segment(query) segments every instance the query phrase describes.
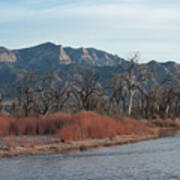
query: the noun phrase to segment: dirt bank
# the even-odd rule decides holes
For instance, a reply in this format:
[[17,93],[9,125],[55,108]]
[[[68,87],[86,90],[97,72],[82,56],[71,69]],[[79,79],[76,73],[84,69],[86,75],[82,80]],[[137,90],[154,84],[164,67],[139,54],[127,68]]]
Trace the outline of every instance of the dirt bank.
[[37,145],[28,143],[24,144],[24,148],[22,145],[16,146],[5,145],[0,148],[0,157],[11,157],[22,156],[41,155],[45,155],[62,153],[66,153],[77,150],[83,151],[87,150],[91,148],[103,147],[108,146],[121,145],[123,144],[134,143],[147,140],[158,138],[158,137],[157,133],[153,135],[146,135],[142,136],[134,135],[125,135],[117,136],[113,138],[96,139],[92,139],[80,141],[57,142],[54,143]]
[[173,131],[178,129],[180,126],[180,119],[170,120],[172,119],[160,120],[137,120],[129,118],[125,118],[117,120],[110,117],[104,116],[91,112],[83,111],[73,115],[62,113],[58,113],[43,117],[35,118],[37,117],[21,118],[17,119],[3,115],[0,116],[0,157],[13,157],[18,156],[41,155],[64,153],[71,151],[78,150],[83,151],[92,148],[98,147],[118,145],[137,142],[167,136],[171,136]]

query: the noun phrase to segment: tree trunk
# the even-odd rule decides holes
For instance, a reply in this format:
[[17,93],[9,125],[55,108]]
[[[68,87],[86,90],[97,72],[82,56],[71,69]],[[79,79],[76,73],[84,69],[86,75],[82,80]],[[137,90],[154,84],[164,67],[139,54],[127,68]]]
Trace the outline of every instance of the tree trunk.
[[132,114],[132,110],[133,100],[134,92],[135,91],[131,90],[129,92],[129,104],[128,111],[128,115],[131,115]]

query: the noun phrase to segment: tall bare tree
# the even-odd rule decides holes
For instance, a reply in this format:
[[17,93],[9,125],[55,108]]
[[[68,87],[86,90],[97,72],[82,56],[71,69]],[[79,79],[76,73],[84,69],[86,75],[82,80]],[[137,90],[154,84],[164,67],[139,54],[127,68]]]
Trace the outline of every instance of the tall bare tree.
[[99,75],[89,69],[85,69],[87,70],[82,70],[78,73],[80,74],[74,74],[73,79],[72,77],[71,92],[71,97],[75,105],[77,106],[78,110],[83,110],[81,109],[88,110],[93,110],[97,107],[99,98],[103,95],[102,90],[102,88],[99,82],[98,81]]
[[124,70],[124,72],[121,76],[120,78],[122,78],[126,83],[126,84],[128,91],[128,115],[130,115],[132,114],[133,102],[135,94],[138,89],[138,87],[142,86],[143,82],[146,80],[147,76],[148,75],[147,70],[145,66],[140,66],[142,67],[138,68],[137,63],[139,59],[140,56],[138,52],[135,52],[128,58],[129,62]]

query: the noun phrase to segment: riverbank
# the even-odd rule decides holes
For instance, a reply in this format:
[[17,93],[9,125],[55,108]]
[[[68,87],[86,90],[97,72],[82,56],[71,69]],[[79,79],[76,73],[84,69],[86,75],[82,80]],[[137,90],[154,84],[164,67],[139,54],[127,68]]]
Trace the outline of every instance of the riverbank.
[[[9,137],[1,138],[1,141],[3,141],[7,144],[5,146],[0,148],[0,158],[8,157],[27,156],[47,155],[54,154],[60,154],[69,153],[73,151],[85,151],[93,148],[106,147],[112,146],[119,145],[134,143],[155,139],[167,136],[172,136],[177,129],[167,128],[163,128],[159,129],[158,128],[154,129],[154,134],[138,135],[120,135],[112,138],[94,139],[90,139],[78,141],[71,141],[63,142],[59,138],[53,137],[48,137],[42,136],[36,137],[38,136],[14,137]],[[26,141],[25,138],[29,138]],[[39,142],[37,141],[41,141],[41,145]],[[19,145],[17,145],[18,143],[19,141]],[[40,144],[36,144],[36,142],[38,143]]]
[[[30,142],[30,141],[26,143],[24,141],[24,145],[14,146],[16,145],[10,144],[0,148],[0,157],[6,157],[27,156],[44,155],[55,154],[64,153],[68,153],[72,151],[84,151],[93,148],[103,147],[133,143],[153,139],[155,139],[159,137],[156,133],[152,135],[146,135],[142,136],[138,135],[124,135],[118,136],[111,138],[95,139],[91,139],[79,141],[58,142],[57,143],[58,139],[54,139],[55,142],[50,143],[46,144],[37,145]],[[15,142],[20,140],[21,138],[24,139],[24,137],[13,137],[13,141]],[[0,140],[8,141],[12,141],[12,137],[7,137],[3,139]]]
[[84,111],[74,115],[59,113],[43,117],[35,118],[21,118],[17,119],[5,116],[4,115],[0,117],[0,132],[1,136],[0,141],[0,158],[5,157],[27,156],[36,155],[44,155],[66,153],[73,151],[84,151],[93,148],[118,145],[130,143],[134,143],[166,136],[171,136],[173,132],[180,127],[180,119],[173,120],[169,119],[163,120],[137,120],[129,118],[117,119],[113,119],[110,117],[100,115],[93,112],[88,112]]

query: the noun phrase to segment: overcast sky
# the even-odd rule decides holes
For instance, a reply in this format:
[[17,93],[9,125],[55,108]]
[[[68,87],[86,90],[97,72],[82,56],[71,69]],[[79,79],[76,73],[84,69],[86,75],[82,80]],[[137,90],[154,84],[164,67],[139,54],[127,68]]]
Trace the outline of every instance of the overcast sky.
[[63,46],[82,47],[93,47],[107,51],[125,58],[133,51],[139,51],[141,54],[141,62],[151,61],[149,60],[167,61],[172,60],[180,63],[180,0],[0,0],[0,46],[4,46],[11,49],[33,46],[47,41],[51,41],[57,44],[62,44]]

